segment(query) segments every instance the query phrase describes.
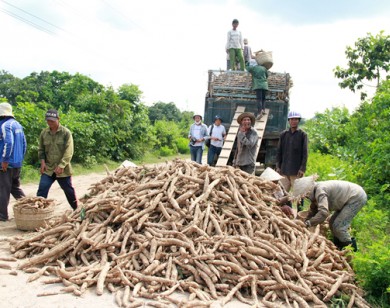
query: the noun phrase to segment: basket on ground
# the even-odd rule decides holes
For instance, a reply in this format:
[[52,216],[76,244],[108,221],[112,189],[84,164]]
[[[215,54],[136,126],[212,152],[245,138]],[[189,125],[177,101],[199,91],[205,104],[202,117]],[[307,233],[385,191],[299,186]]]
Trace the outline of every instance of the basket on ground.
[[44,208],[38,208],[17,206],[15,203],[14,208],[14,214],[16,226],[18,229],[26,231],[34,231],[39,228],[44,226],[54,217],[54,213],[55,207],[51,206]]
[[255,58],[257,63],[267,68],[268,71],[273,65],[273,63],[272,52],[271,51],[265,52],[267,51],[259,51],[255,53]]

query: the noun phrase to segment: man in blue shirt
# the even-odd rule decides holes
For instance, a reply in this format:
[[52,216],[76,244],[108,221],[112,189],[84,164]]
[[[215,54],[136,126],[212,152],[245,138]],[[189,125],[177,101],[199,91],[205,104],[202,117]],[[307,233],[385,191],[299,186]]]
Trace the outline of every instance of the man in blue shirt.
[[20,173],[27,146],[23,128],[14,118],[12,111],[12,106],[6,102],[0,104],[0,160],[1,164],[0,177],[0,221],[4,221],[8,220],[8,206],[11,193],[16,200],[25,196],[24,192],[20,187]]

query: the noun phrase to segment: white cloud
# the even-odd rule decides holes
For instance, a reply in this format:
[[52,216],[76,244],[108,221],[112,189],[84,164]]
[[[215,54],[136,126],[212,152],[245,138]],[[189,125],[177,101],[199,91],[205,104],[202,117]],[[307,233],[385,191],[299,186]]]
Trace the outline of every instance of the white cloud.
[[[0,27],[4,29],[2,38],[5,43],[0,50],[0,67],[21,78],[34,71],[55,70],[84,74],[104,85],[120,86],[125,83],[136,83],[144,93],[144,101],[149,104],[157,101],[174,102],[181,109],[191,110],[203,114],[204,97],[207,89],[207,70],[225,68],[226,61],[224,49],[227,31],[231,28],[231,20],[237,17],[240,21],[239,28],[248,39],[254,51],[261,48],[273,51],[275,64],[271,70],[290,73],[295,83],[291,93],[291,108],[300,110],[307,118],[330,107],[344,105],[353,110],[359,103],[359,95],[339,88],[332,71],[338,65],[345,65],[344,49],[369,32],[375,34],[388,26],[388,18],[347,19],[337,22],[312,25],[293,25],[283,22],[283,18],[268,18],[266,12],[257,12],[234,1],[196,4],[179,0],[167,1],[46,1],[26,8],[25,1],[20,0],[12,3],[58,27],[40,22],[45,28],[57,34],[51,36],[1,12]],[[12,10],[7,4],[2,3],[3,9]]]

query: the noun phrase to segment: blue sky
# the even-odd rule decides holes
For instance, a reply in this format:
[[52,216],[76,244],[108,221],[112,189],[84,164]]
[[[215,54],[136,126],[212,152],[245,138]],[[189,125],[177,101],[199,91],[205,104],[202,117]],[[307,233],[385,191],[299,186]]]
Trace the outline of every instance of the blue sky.
[[104,85],[116,88],[125,83],[137,84],[143,93],[143,101],[149,105],[158,101],[173,102],[182,110],[189,110],[203,114],[204,97],[207,90],[207,73],[209,69],[224,69],[226,61],[225,46],[227,32],[231,27],[232,18],[240,19],[239,30],[248,38],[253,51],[261,49],[273,51],[274,63],[273,71],[290,73],[294,81],[294,86],[291,91],[291,108],[302,112],[305,117],[311,117],[316,113],[335,106],[347,106],[351,111],[359,105],[359,95],[339,88],[332,70],[338,65],[345,66],[346,62],[344,53],[346,46],[352,46],[358,38],[365,37],[367,33],[377,34],[381,29],[389,34],[390,1],[352,1],[348,0],[330,1],[261,1],[231,0],[227,1],[151,0],[138,1],[112,0],[0,0],[0,24],[3,44],[0,50],[0,68],[22,78],[33,72],[58,70],[86,75]]

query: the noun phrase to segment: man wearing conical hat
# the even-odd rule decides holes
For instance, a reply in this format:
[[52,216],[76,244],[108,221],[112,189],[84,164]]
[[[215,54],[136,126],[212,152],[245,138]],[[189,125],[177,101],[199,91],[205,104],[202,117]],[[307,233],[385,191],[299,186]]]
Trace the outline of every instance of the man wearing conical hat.
[[294,213],[292,209],[292,204],[290,200],[289,196],[287,192],[280,181],[280,180],[284,178],[283,176],[282,176],[271,168],[267,167],[260,176],[260,178],[264,180],[271,181],[277,185],[276,189],[273,192],[273,196],[274,196],[276,200],[276,204],[281,207],[281,210],[289,217],[294,217]]
[[255,118],[252,113],[244,112],[237,118],[237,122],[241,125],[240,126],[237,136],[237,144],[235,156],[233,163],[233,165],[250,174],[253,174],[255,169],[256,155],[256,148],[258,140],[258,136],[257,132],[253,126],[255,122]]
[[332,211],[333,213],[329,221],[329,226],[333,236],[334,243],[340,250],[349,245],[351,245],[356,252],[357,248],[356,240],[350,235],[348,231],[353,219],[361,209],[367,203],[367,196],[363,188],[357,184],[346,181],[338,180],[332,180],[315,182],[315,177],[304,177],[296,180],[293,189],[293,196],[307,198],[311,201],[309,212],[305,222],[307,227],[315,226],[324,222]]

